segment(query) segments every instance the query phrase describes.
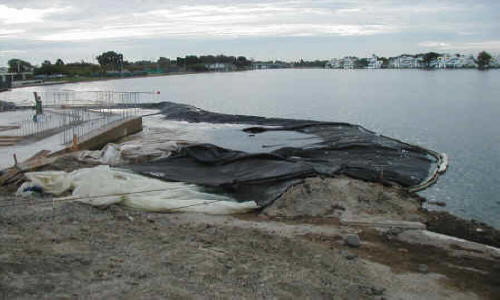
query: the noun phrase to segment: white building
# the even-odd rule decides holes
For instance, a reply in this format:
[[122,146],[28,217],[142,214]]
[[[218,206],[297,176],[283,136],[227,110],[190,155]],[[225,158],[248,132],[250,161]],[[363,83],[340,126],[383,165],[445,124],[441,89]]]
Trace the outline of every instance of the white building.
[[404,55],[395,58],[391,58],[389,62],[389,66],[393,68],[419,68],[423,66],[423,59],[420,57],[416,57]]
[[339,69],[343,67],[343,61],[344,60],[335,58],[326,63],[325,67],[328,68]]
[[499,68],[500,68],[500,55],[495,55],[497,56],[493,56],[490,62],[490,67]]
[[444,69],[449,68],[473,68],[477,66],[477,65],[473,56],[471,55],[467,56],[463,55],[454,55],[452,56],[448,54],[445,54],[445,55],[438,57],[436,61],[433,66],[436,68]]
[[473,68],[477,67],[477,64],[475,59],[472,54],[467,56],[463,55],[464,56],[461,56],[463,60],[463,66],[466,68]]
[[435,67],[439,69],[445,69],[447,66],[447,62],[448,64],[451,58],[451,56],[449,54],[445,54],[443,55],[438,57],[437,60],[437,65]]
[[343,60],[343,69],[354,69],[355,65],[355,58],[348,57],[344,57]]
[[378,60],[378,57],[374,55],[372,57],[368,59],[368,64],[367,68],[370,69],[378,69],[382,67],[383,62],[382,60]]
[[210,64],[205,64],[205,67],[210,71],[222,72],[225,71],[231,71],[235,70],[235,66],[233,64],[229,63],[212,63]]

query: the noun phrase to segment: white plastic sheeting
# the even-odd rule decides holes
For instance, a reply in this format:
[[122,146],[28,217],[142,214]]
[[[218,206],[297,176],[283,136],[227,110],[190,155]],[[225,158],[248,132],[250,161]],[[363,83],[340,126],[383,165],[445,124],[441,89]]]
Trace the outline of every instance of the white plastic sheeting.
[[147,211],[164,212],[174,211],[187,212],[198,212],[212,214],[232,214],[248,212],[257,208],[256,203],[252,201],[241,203],[234,202],[231,198],[225,196],[203,192],[198,186],[177,182],[167,182],[131,173],[123,170],[112,168],[106,165],[102,165],[92,168],[80,169],[69,173],[58,171],[34,172],[25,174],[31,181],[24,184],[19,188],[18,193],[22,195],[26,188],[35,185],[41,187],[45,192],[57,195],[72,190],[72,196],[58,199],[56,200],[70,200],[75,198],[79,201],[95,206],[107,206],[113,204],[118,204]]
[[78,160],[92,162],[114,166],[125,163],[134,163],[167,157],[174,151],[178,149],[177,143],[173,141],[170,141],[145,145],[134,141],[135,142],[127,142],[119,145],[111,143],[107,144],[102,150],[90,151],[83,151],[77,152]]
[[60,195],[72,188],[70,176],[66,172],[62,171],[47,171],[45,172],[36,172],[26,173],[25,175],[29,181],[23,183],[19,188],[17,192],[17,196],[28,196],[32,193],[28,192],[25,192],[26,189],[32,187],[42,187],[45,192],[55,195]]

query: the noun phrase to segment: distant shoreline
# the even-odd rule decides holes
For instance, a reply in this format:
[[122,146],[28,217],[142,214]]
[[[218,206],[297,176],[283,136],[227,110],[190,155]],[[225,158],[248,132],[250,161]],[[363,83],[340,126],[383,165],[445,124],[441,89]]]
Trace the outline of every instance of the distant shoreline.
[[243,70],[219,72],[194,72],[192,71],[167,73],[120,77],[94,77],[64,78],[60,80],[49,80],[39,84],[29,84],[21,86],[12,87],[8,89],[0,90],[0,92],[3,92],[16,89],[32,87],[79,83],[86,82],[90,82],[107,81],[127,79],[145,78],[170,76],[187,75],[202,74],[225,73],[231,73],[251,71],[278,70],[288,70],[292,69],[297,70],[308,70],[312,69],[319,70],[328,70],[351,71],[385,71],[389,70],[406,71],[412,70],[423,71],[457,71],[461,70],[474,71],[480,71],[499,70],[495,68],[483,70],[479,70],[476,68],[462,68],[432,69],[410,68],[379,68],[375,69],[359,68],[350,69],[334,68],[306,67],[295,67],[293,68],[257,69]]
[[[29,84],[22,86],[11,87],[10,90],[29,87],[42,86],[58,85],[65,84],[69,84],[85,82],[89,82],[106,81],[128,79],[158,77],[177,75],[199,74],[208,73],[214,73],[212,72],[178,72],[174,73],[156,74],[136,76],[118,77],[90,77],[68,78],[64,78],[60,80],[47,80],[42,83],[38,84]],[[2,91],[7,91],[6,89]]]

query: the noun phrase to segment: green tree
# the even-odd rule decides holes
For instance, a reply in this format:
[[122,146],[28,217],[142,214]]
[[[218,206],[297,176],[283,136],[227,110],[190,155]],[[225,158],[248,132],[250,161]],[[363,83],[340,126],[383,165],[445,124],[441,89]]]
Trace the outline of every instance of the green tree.
[[181,57],[177,57],[176,60],[177,66],[181,67],[185,67],[185,59]]
[[30,63],[20,59],[11,59],[8,61],[9,71],[9,72],[16,73],[25,72],[29,72],[33,70],[33,66]]
[[383,68],[384,69],[389,67],[389,59],[385,57],[381,57],[379,58],[382,62],[381,68]]
[[355,61],[355,68],[366,68],[368,65],[368,59],[366,58],[362,58]]
[[64,65],[64,61],[63,63],[62,59],[59,58],[55,63],[56,66],[60,66]]
[[185,64],[189,66],[189,65],[193,65],[201,63],[200,62],[200,61],[198,57],[194,55],[188,55],[190,56],[185,56]]
[[107,51],[96,57],[97,60],[103,70],[107,69],[116,70],[121,70],[123,65],[123,54],[118,53],[113,51]]
[[489,66],[489,64],[492,58],[492,56],[488,53],[485,51],[483,51],[479,53],[477,59],[478,69],[482,69],[480,70],[487,69]]
[[236,68],[242,69],[247,68],[251,65],[251,61],[247,60],[245,56],[238,56],[236,60],[235,65],[238,67]]
[[437,59],[440,55],[440,54],[433,52],[428,52],[423,55],[423,61],[426,68],[430,68],[430,64],[433,60]]
[[203,63],[209,63],[209,64],[217,62],[216,61],[216,57],[212,55],[209,55],[205,56],[200,56],[200,61]]

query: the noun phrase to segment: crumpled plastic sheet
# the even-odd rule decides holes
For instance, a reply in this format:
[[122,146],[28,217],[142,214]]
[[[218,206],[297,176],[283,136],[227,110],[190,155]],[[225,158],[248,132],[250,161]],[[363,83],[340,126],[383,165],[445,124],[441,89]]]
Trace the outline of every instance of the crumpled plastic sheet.
[[26,196],[26,190],[34,186],[41,187],[44,192],[57,196],[67,192],[71,191],[71,197],[57,198],[55,202],[73,201],[73,200],[99,207],[117,204],[146,211],[163,212],[195,212],[211,214],[231,214],[244,213],[258,208],[257,204],[252,201],[239,203],[226,196],[204,192],[201,188],[195,185],[178,182],[167,182],[139,175],[123,170],[109,167],[106,164],[92,168],[81,169],[68,173],[61,171],[49,171],[25,173],[30,182],[25,182],[18,190],[17,194]]
[[165,180],[187,182],[209,187],[228,194],[240,201],[253,200],[263,207],[270,204],[291,186],[308,177],[319,176],[334,177],[344,175],[352,178],[415,190],[427,187],[436,181],[438,176],[445,170],[441,161],[444,156],[434,151],[381,135],[354,124],[306,120],[284,119],[244,115],[232,115],[206,111],[189,105],[170,102],[155,103],[155,108],[160,109],[166,120],[185,121],[195,123],[204,122],[212,124],[245,124],[253,126],[241,129],[248,134],[247,143],[255,142],[256,136],[271,133],[299,133],[315,139],[305,139],[303,144],[294,143],[288,134],[275,135],[273,144],[278,145],[271,151],[249,151],[245,149],[232,149],[209,143],[192,144],[184,146],[167,157],[150,162],[134,163],[124,166],[141,174]]
[[135,141],[121,144],[120,145],[111,143],[107,144],[102,150],[92,151],[88,151],[88,150],[77,152],[77,160],[115,166],[128,163],[135,163],[168,157],[172,152],[178,149],[177,143],[173,141],[154,144],[143,144]]

